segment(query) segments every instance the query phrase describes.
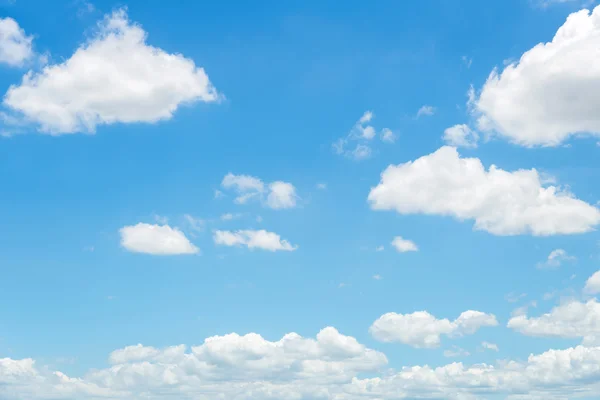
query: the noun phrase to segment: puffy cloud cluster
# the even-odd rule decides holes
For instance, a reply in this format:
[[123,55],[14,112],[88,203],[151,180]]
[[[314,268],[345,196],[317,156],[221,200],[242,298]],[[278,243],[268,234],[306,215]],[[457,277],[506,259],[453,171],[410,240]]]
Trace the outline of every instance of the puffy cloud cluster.
[[433,153],[403,164],[389,166],[382,172],[380,183],[369,192],[368,200],[373,210],[394,210],[401,214],[418,214],[451,216],[459,220],[475,220],[474,228],[498,235],[531,234],[537,236],[590,232],[600,221],[600,209],[576,198],[568,191],[559,187],[544,185],[539,173],[534,169],[529,170],[505,171],[493,165],[487,170],[478,158],[462,158],[454,147],[444,146]]
[[368,348],[352,337],[346,336],[331,327],[323,329],[315,338],[304,338],[294,333],[287,334],[277,341],[270,341],[254,333],[244,335],[232,334],[207,338],[202,345],[189,347],[182,345],[160,349],[138,345],[116,350],[109,357],[110,367],[91,370],[81,378],[71,378],[60,372],[37,366],[33,360],[0,359],[0,386],[4,400],[31,399],[117,399],[140,400],[149,398],[171,400],[179,399],[190,400],[228,399],[240,400],[291,399],[351,400],[372,399],[389,400],[403,398],[426,399],[483,399],[496,394],[511,399],[558,399],[600,395],[600,347],[577,347],[531,355],[524,361],[502,361],[495,365],[481,364],[467,366],[462,363],[453,363],[437,367],[425,366],[409,366],[386,371],[388,360],[384,354]]
[[[370,142],[377,136],[377,130],[370,124],[374,116],[373,112],[367,110],[360,119],[355,124],[349,134],[345,137],[340,138],[334,142],[332,146],[335,153],[358,161],[367,159],[371,157],[373,152]],[[383,128],[379,135],[382,141],[388,143],[394,143],[398,137],[390,128]],[[351,143],[356,143],[356,146],[350,146]]]
[[[55,135],[82,132],[95,132],[97,126],[104,124],[144,122],[149,123],[170,119],[179,106],[200,101],[207,102],[219,101],[220,97],[202,68],[196,66],[194,62],[180,54],[171,54],[146,43],[147,33],[138,25],[129,21],[125,10],[121,9],[106,17],[99,23],[96,35],[76,50],[74,54],[64,62],[47,66],[40,71],[27,73],[20,84],[11,86],[4,97],[4,105],[38,125],[43,132]],[[15,60],[25,58],[30,39],[17,41],[24,50]],[[0,58],[2,53],[2,44],[0,44]]]
[[438,319],[426,311],[420,311],[409,314],[387,313],[378,318],[371,326],[369,330],[373,337],[384,342],[400,342],[418,348],[437,348],[441,342],[441,335],[452,337],[472,334],[482,327],[491,327],[499,325],[495,316],[478,311],[469,310],[460,314],[458,318],[453,321],[446,319]]
[[266,184],[259,178],[247,175],[236,175],[229,173],[223,179],[221,185],[224,189],[233,190],[237,195],[235,202],[239,204],[244,204],[253,199],[261,200],[265,206],[276,210],[283,209],[295,208],[299,197],[296,192],[296,188],[291,183],[280,181],[276,181]]

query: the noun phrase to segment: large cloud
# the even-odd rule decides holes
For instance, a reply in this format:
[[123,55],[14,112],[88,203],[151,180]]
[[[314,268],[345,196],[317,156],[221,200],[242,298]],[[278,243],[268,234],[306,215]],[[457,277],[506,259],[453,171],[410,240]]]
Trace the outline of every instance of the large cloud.
[[384,342],[400,342],[418,348],[436,348],[441,344],[440,336],[444,335],[452,337],[475,333],[481,327],[491,327],[499,325],[495,316],[478,311],[469,310],[464,312],[453,321],[446,319],[438,319],[426,311],[420,311],[409,314],[387,313],[378,318],[371,326],[369,330],[373,337]]
[[[571,399],[579,397],[597,398],[600,394],[600,347],[577,347],[531,355],[524,361],[500,361],[496,365],[482,364],[467,366],[457,362],[437,367],[426,366],[409,366],[386,371],[387,360],[384,354],[366,347],[353,338],[342,334],[332,327],[323,329],[315,338],[307,338],[291,333],[276,341],[269,341],[257,334],[239,335],[235,333],[207,338],[200,346],[173,346],[161,349],[139,345],[114,351],[109,358],[111,364],[108,368],[91,370],[81,378],[72,378],[41,366],[37,367],[32,359],[0,359],[0,395],[3,400],[63,399],[67,400],[118,399],[212,400],[217,399],[249,400],[282,399],[304,400],[425,399],[487,399],[494,395],[510,399]],[[370,374],[366,379],[360,374]]]
[[143,122],[150,123],[171,118],[176,109],[182,104],[199,101],[212,102],[219,100],[219,96],[203,69],[196,66],[194,62],[180,54],[170,54],[161,49],[146,44],[147,34],[140,26],[130,22],[125,11],[121,9],[108,16],[100,23],[96,35],[78,49],[72,56],[62,63],[47,66],[39,73],[30,72],[24,76],[21,84],[11,86],[4,97],[4,105],[24,115],[27,119],[39,124],[41,131],[55,135],[80,132],[94,132],[97,126],[103,124]]
[[538,236],[581,233],[591,231],[600,221],[600,209],[576,198],[566,190],[558,187],[544,185],[536,169],[529,170],[505,171],[493,165],[487,171],[478,158],[461,158],[455,148],[444,146],[433,153],[403,164],[388,166],[381,175],[381,182],[369,192],[368,200],[373,210],[394,210],[401,214],[420,214],[452,216],[460,220],[475,220],[475,229],[484,230],[496,235],[532,234]]
[[154,255],[165,255],[194,254],[199,252],[198,248],[190,242],[183,232],[176,228],[173,228],[168,225],[155,225],[144,223],[139,223],[132,226],[126,226],[120,229],[121,241],[121,245],[126,249],[132,252],[143,253]]
[[538,44],[523,54],[519,61],[506,66],[502,72],[494,70],[483,87],[479,97],[473,104],[479,116],[479,129],[495,131],[513,142],[526,146],[554,146],[560,144],[573,134],[584,133],[600,134],[600,62],[600,5],[591,12],[584,10],[571,14],[563,25],[559,28],[551,42]]

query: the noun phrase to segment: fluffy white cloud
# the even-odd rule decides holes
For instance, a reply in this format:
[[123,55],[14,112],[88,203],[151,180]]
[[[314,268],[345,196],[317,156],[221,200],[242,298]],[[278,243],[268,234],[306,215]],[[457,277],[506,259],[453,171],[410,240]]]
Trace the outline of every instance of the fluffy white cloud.
[[251,249],[259,249],[271,251],[293,251],[299,247],[291,244],[286,240],[282,240],[278,234],[264,230],[239,230],[234,232],[218,230],[214,232],[213,238],[216,245],[233,246],[245,246]]
[[189,241],[183,232],[176,228],[173,228],[167,225],[155,225],[144,223],[139,223],[136,225],[130,226],[126,226],[120,229],[121,241],[121,245],[126,249],[132,252],[143,253],[155,255],[165,255],[194,254],[199,252],[199,249]]
[[530,336],[545,337],[568,338],[583,338],[583,345],[600,345],[600,303],[595,299],[591,299],[586,302],[572,300],[553,308],[550,312],[537,317],[528,317],[525,312],[519,313],[510,319],[507,326],[523,334]]
[[[353,338],[342,334],[332,327],[323,329],[315,338],[304,338],[292,332],[275,341],[270,341],[254,333],[239,335],[235,333],[207,338],[200,346],[173,346],[161,349],[139,345],[117,350],[109,358],[112,366],[102,369],[93,369],[79,378],[72,378],[43,366],[38,369],[33,360],[0,359],[0,382],[3,400],[73,399],[84,400],[101,398],[139,400],[148,398],[170,400],[202,400],[223,399],[244,400],[289,399],[302,400],[425,399],[471,400],[495,397],[511,399],[570,399],[582,396],[593,398],[600,396],[600,347],[577,347],[531,355],[524,361],[500,361],[496,365],[482,364],[467,366],[462,363],[453,363],[437,367],[426,366],[408,366],[395,370],[384,370],[387,360],[384,354],[366,347]],[[360,378],[362,373],[368,373],[370,378]]]
[[597,111],[600,106],[600,64],[596,62],[600,55],[600,7],[596,7],[592,13],[585,9],[572,14],[558,30],[550,42],[538,44],[523,54],[519,61],[507,65],[501,72],[494,70],[487,80],[474,104],[474,111],[479,114],[478,123],[480,129],[495,132],[515,143],[526,146],[556,146],[572,135],[582,133],[600,134],[600,116]]
[[238,204],[244,204],[253,199],[261,200],[265,206],[276,210],[293,208],[297,206],[298,197],[295,186],[290,183],[281,181],[275,181],[267,185],[259,178],[247,175],[235,175],[229,172],[224,178],[221,184],[224,189],[233,190],[238,195],[234,201]]
[[129,21],[125,11],[121,9],[106,17],[99,24],[97,34],[76,50],[72,56],[62,63],[46,66],[41,72],[25,74],[20,85],[11,85],[4,98],[4,105],[21,114],[27,119],[39,124],[41,131],[55,135],[80,132],[94,132],[97,126],[103,124],[142,122],[149,123],[170,119],[180,105],[199,101],[210,102],[218,101],[220,97],[202,68],[197,67],[193,61],[179,54],[170,54],[160,49],[146,44],[147,34],[140,26]]
[[556,268],[560,267],[563,262],[569,261],[573,261],[577,258],[569,255],[564,249],[555,249],[549,254],[547,258],[544,262],[538,263],[538,268]]
[[391,243],[394,248],[399,252],[411,252],[418,251],[418,248],[416,244],[410,240],[404,239],[400,236],[396,236]]
[[600,221],[600,209],[576,198],[568,191],[559,187],[546,185],[536,170],[505,171],[493,165],[487,171],[478,158],[461,158],[454,147],[444,146],[433,153],[403,164],[388,166],[381,175],[381,182],[369,192],[368,200],[373,210],[395,210],[401,214],[418,214],[452,216],[460,220],[475,220],[474,229],[484,230],[496,235],[532,234],[538,236],[581,233],[591,231]]
[[32,58],[34,53],[32,49],[33,36],[27,36],[25,32],[14,19],[7,17],[9,18],[0,18],[0,63],[4,63],[13,66],[22,66],[24,62]]
[[383,342],[400,342],[418,348],[436,348],[441,344],[440,336],[445,335],[451,337],[473,334],[481,327],[490,327],[499,325],[495,316],[478,311],[469,310],[462,313],[454,322],[447,319],[439,319],[425,311],[420,311],[409,314],[387,313],[378,318],[369,329],[372,336],[376,339]]
[[417,112],[417,118],[423,116],[430,116],[434,114],[436,110],[435,107],[428,105],[422,105]]
[[448,128],[444,131],[443,138],[445,142],[449,145],[457,147],[475,148],[479,139],[477,132],[473,131],[468,125],[464,124],[458,124]]
[[600,270],[596,272],[593,275],[588,278],[585,284],[584,291],[585,293],[593,295],[598,294],[600,293]]

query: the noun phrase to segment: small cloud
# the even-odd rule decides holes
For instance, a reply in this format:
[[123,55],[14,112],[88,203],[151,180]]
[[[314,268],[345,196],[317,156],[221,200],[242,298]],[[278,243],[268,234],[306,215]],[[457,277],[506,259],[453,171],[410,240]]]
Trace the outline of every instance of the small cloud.
[[205,226],[205,221],[202,219],[194,217],[190,214],[186,214],[185,213],[184,218],[186,222],[189,226],[191,230],[198,232],[200,232],[204,230]]
[[83,249],[84,252],[94,252],[95,248],[94,246],[85,246]]
[[217,199],[224,197],[224,193],[221,191],[217,189],[218,190],[215,190],[214,194],[214,198]]
[[499,347],[495,344],[487,342],[485,342],[485,341],[481,343],[481,347],[485,350],[489,350],[497,352],[499,351]]
[[164,225],[168,223],[168,217],[157,215],[159,214],[153,214],[153,217],[156,222],[162,225]]
[[218,230],[214,232],[213,238],[216,245],[233,246],[245,246],[250,249],[260,249],[273,252],[278,251],[296,251],[299,246],[290,244],[287,240],[283,240],[278,234],[264,230],[239,230],[234,232],[230,231],[222,231]]
[[339,283],[338,288],[342,288],[350,286],[349,284],[345,283]]
[[550,253],[545,261],[537,264],[537,268],[542,269],[546,269],[557,268],[561,266],[563,262],[572,262],[576,260],[576,257],[568,255],[568,253],[563,249],[555,249]]
[[327,184],[325,183],[317,183],[316,187],[318,188],[316,189],[322,190],[326,190],[327,188]]
[[461,348],[457,346],[453,346],[452,349],[448,349],[443,352],[443,356],[451,358],[462,357],[470,356],[470,353],[464,349]]
[[[367,159],[371,157],[373,153],[372,147],[369,143],[377,136],[377,132],[375,128],[369,124],[375,116],[371,111],[367,111],[363,115],[355,124],[347,136],[338,139],[332,144],[332,148],[335,153],[358,161]],[[395,138],[394,135],[388,128],[384,128],[380,134],[382,141],[392,142]],[[354,147],[351,143],[359,141]]]
[[418,251],[418,248],[416,244],[410,240],[404,239],[400,236],[396,236],[391,243],[392,245],[397,251],[402,253],[407,252],[414,252]]
[[458,124],[448,128],[444,132],[443,139],[447,144],[455,147],[476,148],[479,139],[479,135],[466,124]]
[[378,274],[374,275],[372,278],[375,280],[381,280],[382,278],[382,276]]
[[240,218],[243,215],[240,213],[228,213],[221,215],[220,219],[223,221],[229,221]]
[[378,252],[384,251],[384,247],[385,246],[381,245],[375,248],[377,249],[374,249]]
[[417,112],[416,117],[418,118],[422,116],[431,116],[435,114],[436,108],[432,106],[428,105],[423,105]]
[[462,56],[462,62],[467,66],[465,67],[470,68],[472,64],[473,59],[467,56]]
[[154,255],[173,255],[196,254],[200,251],[197,247],[190,242],[183,232],[176,228],[173,228],[168,225],[154,225],[143,223],[139,223],[136,225],[122,227],[119,232],[121,236],[121,246],[130,252]]
[[263,220],[263,218],[259,215],[257,215],[256,218],[256,222],[261,223]]
[[388,128],[384,128],[381,132],[381,140],[384,142],[389,143],[393,143],[397,140],[397,136],[392,130]]
[[107,295],[107,300],[112,301],[110,300],[114,300],[118,297],[110,295],[108,297]]
[[510,303],[515,303],[528,295],[526,293],[516,294],[512,292],[510,293],[509,293],[505,296],[505,300]]

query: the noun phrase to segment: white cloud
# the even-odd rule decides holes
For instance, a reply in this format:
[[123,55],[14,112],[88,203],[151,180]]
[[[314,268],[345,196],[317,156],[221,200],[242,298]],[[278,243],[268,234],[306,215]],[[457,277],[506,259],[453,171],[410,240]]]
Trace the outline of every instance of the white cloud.
[[399,252],[411,252],[418,251],[418,249],[417,245],[413,242],[409,240],[403,238],[399,236],[396,236],[391,243],[392,246]]
[[382,278],[382,276],[378,274],[377,274],[373,276],[373,279],[376,280],[381,280]]
[[293,251],[299,247],[291,244],[286,240],[282,240],[278,234],[264,230],[251,230],[225,231],[218,230],[214,232],[213,238],[216,245],[233,246],[245,246],[251,249],[259,249],[271,251]]
[[523,298],[527,296],[527,294],[526,293],[516,294],[512,292],[506,295],[505,298],[509,303],[513,303],[517,302]]
[[474,228],[498,235],[531,234],[537,236],[584,233],[592,230],[600,221],[600,210],[577,198],[565,189],[543,184],[539,174],[535,169],[529,170],[505,171],[493,165],[487,171],[478,158],[461,158],[455,148],[444,146],[433,153],[403,164],[388,166],[381,175],[381,182],[369,192],[368,200],[373,210],[394,210],[401,214],[418,214],[452,216],[459,220],[475,220]]
[[200,218],[197,218],[189,214],[185,214],[184,217],[185,220],[189,226],[191,230],[198,232],[200,232],[204,230],[206,223],[207,222]]
[[267,207],[277,210],[282,209],[288,209],[296,207],[299,197],[294,186],[290,183],[281,181],[275,181],[267,185],[259,178],[247,175],[235,175],[229,172],[224,178],[221,184],[223,188],[235,191],[237,195],[234,202],[238,204],[244,204],[253,199],[261,200]]
[[326,190],[327,188],[327,184],[325,183],[319,183],[316,185],[317,189],[322,190]]
[[544,314],[539,317],[528,317],[525,312],[519,313],[511,318],[508,323],[508,327],[525,335],[540,337],[571,338],[583,338],[583,345],[600,345],[600,303],[595,299],[591,299],[584,303],[579,301],[572,300],[555,307],[548,313]]
[[4,63],[14,67],[22,66],[25,62],[33,57],[34,53],[32,49],[33,36],[27,36],[25,32],[14,19],[8,17],[6,18],[0,18],[0,63]]
[[432,116],[435,112],[436,111],[435,107],[428,105],[423,105],[417,112],[416,116],[418,118],[422,116]]
[[226,213],[222,215],[221,214],[220,219],[223,221],[229,221],[240,218],[243,215],[240,213]]
[[445,142],[449,145],[457,147],[475,148],[479,139],[477,132],[473,131],[468,125],[464,124],[458,124],[448,128],[444,131],[443,138]]
[[[348,135],[337,140],[331,145],[336,154],[345,156],[353,159],[357,161],[369,159],[372,155],[373,151],[370,142],[377,136],[377,132],[375,128],[369,124],[375,116],[371,111],[366,111],[360,119],[356,123]],[[383,128],[380,133],[381,140],[392,144],[396,138],[395,134],[388,128]],[[358,142],[353,146],[350,144],[354,142]]]
[[290,183],[279,181],[277,181],[270,184],[269,187],[270,192],[267,197],[267,203],[270,208],[275,209],[283,209],[294,208],[296,205],[297,196],[295,187]]
[[441,334],[451,337],[473,334],[481,327],[492,327],[498,325],[495,315],[471,310],[462,313],[454,322],[447,319],[438,319],[426,311],[420,311],[408,314],[387,313],[378,318],[369,329],[372,336],[376,339],[383,342],[400,342],[418,348],[434,348],[439,347]]
[[444,351],[443,354],[445,357],[452,358],[463,357],[470,356],[470,353],[464,349],[457,346],[452,346],[452,348]]
[[40,126],[40,131],[55,135],[80,132],[95,132],[97,126],[104,124],[145,122],[150,123],[170,119],[179,106],[199,101],[212,102],[219,100],[220,96],[212,85],[203,69],[196,66],[194,62],[179,54],[170,54],[160,49],[146,44],[147,34],[140,26],[129,21],[125,9],[119,9],[99,23],[96,35],[76,50],[74,54],[63,63],[46,66],[41,72],[25,74],[20,85],[11,85],[4,98],[4,104]]
[[167,400],[176,399],[211,400],[215,398],[242,400],[290,399],[355,400],[373,399],[390,400],[403,398],[424,399],[470,400],[499,397],[514,400],[555,400],[581,397],[596,398],[600,395],[600,347],[579,346],[562,350],[549,350],[540,354],[532,354],[523,361],[505,360],[492,364],[477,364],[469,366],[456,362],[436,367],[425,365],[404,366],[396,370],[386,368],[388,361],[384,354],[368,348],[352,337],[343,335],[332,327],[323,329],[315,338],[304,338],[292,332],[275,341],[270,341],[255,333],[240,335],[235,333],[207,338],[200,346],[177,345],[160,349],[139,345],[114,351],[109,358],[112,364],[107,368],[90,370],[80,378],[74,378],[44,366],[37,367],[33,359],[14,360],[9,358],[0,359],[0,379],[4,400],[37,400],[55,398],[86,400],[101,398],[139,400],[150,398]]
[[396,141],[397,137],[397,136],[392,130],[388,128],[384,128],[381,132],[381,140],[384,142],[390,143],[394,143]]
[[486,350],[490,350],[492,351],[499,352],[499,348],[498,345],[484,341],[484,342],[481,343],[481,347]]
[[599,270],[589,277],[586,282],[584,288],[584,292],[591,295],[600,294],[600,270]]
[[500,72],[494,69],[483,86],[480,96],[474,103],[480,129],[495,132],[513,142],[525,146],[557,146],[573,135],[583,133],[600,134],[600,116],[597,111],[600,105],[600,64],[596,62],[600,55],[599,39],[600,35],[600,7],[596,7],[591,14],[587,9],[569,15],[566,21],[557,31],[551,42],[540,43],[524,53],[518,62],[509,64]]
[[573,261],[577,258],[569,255],[564,249],[555,249],[549,254],[547,258],[544,262],[538,263],[537,267],[542,269],[547,268],[556,268],[560,267],[563,262]]
[[155,255],[164,255],[195,254],[200,250],[188,240],[184,233],[176,228],[172,228],[167,225],[154,225],[143,223],[138,223],[137,225],[131,226],[126,226],[120,229],[121,241],[121,245],[130,252],[143,253]]

